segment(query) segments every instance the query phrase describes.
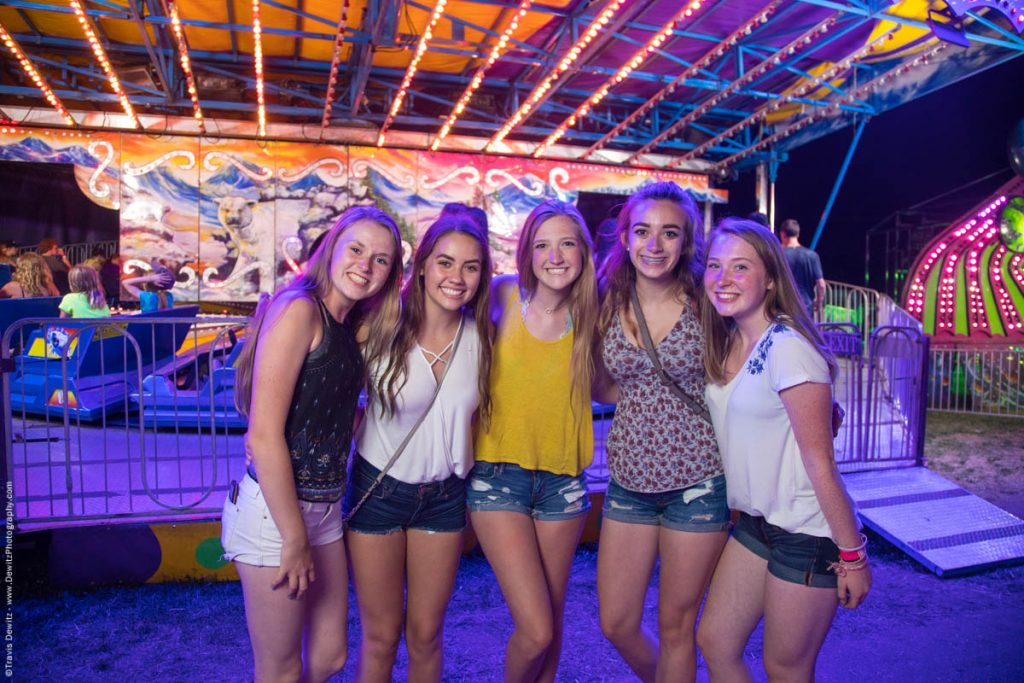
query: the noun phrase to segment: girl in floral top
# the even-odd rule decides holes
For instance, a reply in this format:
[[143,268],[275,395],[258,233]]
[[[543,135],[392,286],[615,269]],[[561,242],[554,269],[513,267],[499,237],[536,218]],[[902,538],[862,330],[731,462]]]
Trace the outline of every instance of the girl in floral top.
[[[673,182],[646,185],[631,196],[619,214],[617,242],[602,270],[603,301],[600,324],[604,370],[595,383],[595,397],[618,405],[607,441],[607,457],[611,477],[604,505],[598,562],[598,587],[601,626],[604,633],[641,680],[693,680],[696,672],[695,625],[701,600],[725,540],[728,523],[724,477],[713,430],[705,415],[704,392],[703,338],[698,311],[703,271],[703,228],[696,202]],[[658,637],[641,625],[644,599],[655,563],[660,558]],[[633,301],[638,301],[666,378],[662,380],[646,350]],[[669,378],[694,401],[679,398],[666,383]]]

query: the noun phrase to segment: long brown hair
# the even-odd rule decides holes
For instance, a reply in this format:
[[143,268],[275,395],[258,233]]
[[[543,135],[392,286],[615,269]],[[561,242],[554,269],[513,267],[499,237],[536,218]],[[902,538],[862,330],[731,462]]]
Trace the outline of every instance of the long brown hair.
[[272,297],[262,296],[249,326],[247,340],[236,362],[235,391],[235,403],[240,413],[247,416],[251,402],[252,385],[256,348],[267,311],[273,301],[285,296],[301,297],[313,300],[326,297],[333,285],[331,279],[332,258],[340,236],[355,223],[365,220],[374,222],[390,231],[395,243],[395,253],[387,279],[380,292],[370,298],[357,302],[345,319],[354,329],[363,324],[369,332],[363,346],[363,353],[368,365],[376,362],[391,344],[398,319],[400,282],[402,269],[400,232],[394,220],[376,207],[358,206],[347,209],[325,235],[319,246],[311,255],[303,272],[288,285]]
[[397,395],[405,385],[408,369],[408,354],[415,343],[425,318],[425,298],[424,279],[420,274],[440,239],[451,233],[463,234],[472,238],[479,246],[481,257],[481,277],[475,296],[465,307],[475,320],[480,339],[478,358],[478,391],[480,398],[480,416],[486,426],[491,411],[490,385],[490,371],[492,355],[492,325],[489,314],[490,288],[492,265],[486,233],[476,222],[466,216],[442,214],[425,232],[414,254],[410,268],[411,275],[403,288],[401,318],[393,343],[381,359],[383,371],[372,388],[380,399],[383,414],[394,414]]
[[[707,240],[705,259],[716,237],[727,235],[741,239],[751,246],[765,267],[767,276],[774,286],[767,291],[763,305],[765,315],[769,320],[780,322],[794,329],[816,348],[828,365],[831,378],[836,379],[837,363],[806,310],[799,295],[791,273],[779,242],[769,229],[754,221],[732,218],[727,218],[720,221]],[[736,325],[733,319],[722,317],[710,303],[702,307],[702,321],[705,334],[705,346],[704,361],[708,377],[715,383],[722,383],[726,381],[725,362],[735,335]]]
[[52,275],[49,267],[41,256],[32,252],[25,252],[18,257],[12,279],[20,285],[23,291],[23,297],[45,297],[51,295]]
[[599,329],[602,335],[607,332],[616,314],[627,311],[631,289],[636,283],[636,270],[631,260],[627,244],[632,221],[632,212],[644,201],[670,201],[677,204],[686,217],[686,225],[682,227],[680,238],[682,242],[681,254],[673,272],[680,291],[700,307],[701,301],[705,243],[703,221],[700,211],[694,199],[675,182],[665,181],[645,185],[633,193],[624,204],[618,216],[616,231],[617,236],[601,268],[600,281],[602,304],[599,321]]
[[576,207],[566,202],[552,199],[543,202],[531,211],[525,222],[517,243],[516,258],[520,296],[524,299],[532,298],[537,289],[538,281],[532,266],[532,246],[537,231],[547,220],[559,216],[566,216],[576,225],[577,238],[583,249],[581,273],[573,284],[568,300],[574,336],[571,364],[572,382],[572,395],[579,399],[589,401],[589,384],[594,373],[594,345],[598,313],[597,283],[593,259],[593,242],[584,219]]
[[76,265],[70,271],[68,276],[70,291],[78,293],[86,293],[89,307],[93,309],[103,309],[107,304],[105,294],[98,273],[93,267],[86,265]]

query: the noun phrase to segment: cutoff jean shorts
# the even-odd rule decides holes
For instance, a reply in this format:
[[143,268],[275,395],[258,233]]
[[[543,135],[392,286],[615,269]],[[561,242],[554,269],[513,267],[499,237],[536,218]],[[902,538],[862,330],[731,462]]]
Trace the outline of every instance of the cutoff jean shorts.
[[[466,483],[455,474],[444,480],[411,485],[387,474],[347,523],[351,531],[368,534],[389,534],[405,529],[414,529],[429,532],[459,532],[466,526]],[[379,469],[357,454],[353,464],[344,507],[346,514],[362,499],[380,473]]]
[[[221,543],[224,549],[224,559],[254,566],[280,566],[282,539],[268,508],[259,485],[251,476],[247,475],[239,482],[236,499],[232,502],[230,493],[223,507]],[[340,502],[310,502],[300,500],[299,504],[310,546],[327,545],[341,539],[343,535],[341,508]]]
[[837,577],[829,568],[830,564],[839,561],[839,551],[832,539],[787,531],[766,521],[764,517],[754,516],[741,512],[733,531],[733,537],[746,548],[767,561],[769,573],[781,580],[810,587],[833,588],[837,587]]
[[656,493],[635,492],[624,488],[612,479],[609,483],[602,512],[604,518],[624,523],[662,526],[673,530],[687,532],[717,532],[728,530],[730,518],[726,497],[726,484],[724,475],[719,475],[685,488]]
[[576,476],[526,469],[511,463],[497,463],[477,461],[470,475],[467,496],[467,505],[471,512],[494,511],[507,511],[523,513],[541,521],[555,521],[572,519],[587,514],[590,508],[585,471]]

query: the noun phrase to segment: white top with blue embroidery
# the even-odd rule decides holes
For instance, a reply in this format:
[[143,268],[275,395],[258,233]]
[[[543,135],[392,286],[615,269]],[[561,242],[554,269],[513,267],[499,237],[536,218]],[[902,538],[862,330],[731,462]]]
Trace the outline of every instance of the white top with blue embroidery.
[[831,380],[827,363],[817,350],[798,332],[780,323],[772,323],[764,333],[742,369],[732,380],[724,385],[708,383],[706,397],[719,445],[726,478],[728,503],[731,509],[762,517],[789,532],[828,538],[832,536],[802,461],[790,421],[779,395],[782,390],[808,382],[830,384]]
[[[464,320],[465,328],[440,392],[426,417],[388,474],[404,483],[419,484],[445,480],[453,474],[464,479],[474,465],[472,418],[479,404],[478,367],[480,340],[475,322],[468,315]],[[407,356],[408,369],[406,382],[397,395],[395,415],[382,416],[380,402],[375,394],[371,398],[357,436],[357,452],[377,469],[383,469],[427,406],[437,386],[430,360],[416,344]],[[380,368],[372,368],[373,378],[375,382]]]

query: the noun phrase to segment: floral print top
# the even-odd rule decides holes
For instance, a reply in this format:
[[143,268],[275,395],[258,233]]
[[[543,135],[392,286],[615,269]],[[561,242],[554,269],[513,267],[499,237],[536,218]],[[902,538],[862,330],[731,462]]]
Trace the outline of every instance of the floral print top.
[[[628,490],[644,493],[659,493],[685,488],[721,474],[723,470],[713,427],[695,413],[666,386],[662,384],[646,351],[632,344],[625,335],[618,314],[603,341],[603,359],[610,376],[618,384],[619,399],[606,444],[608,467],[615,482]],[[699,320],[690,306],[686,306],[672,330],[655,348],[665,370],[687,394],[704,406],[705,373],[702,356],[704,339]]]

